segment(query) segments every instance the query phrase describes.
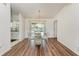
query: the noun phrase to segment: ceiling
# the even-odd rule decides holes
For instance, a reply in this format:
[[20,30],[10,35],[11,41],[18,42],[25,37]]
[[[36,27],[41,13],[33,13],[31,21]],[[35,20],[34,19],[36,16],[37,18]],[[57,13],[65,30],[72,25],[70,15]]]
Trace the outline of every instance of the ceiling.
[[[38,17],[43,18],[41,19],[46,18],[54,18],[52,17],[56,16],[56,14],[65,6],[69,4],[63,3],[11,3],[12,13],[14,14],[18,14],[19,12],[22,13],[23,16],[27,18],[40,18]],[[41,10],[40,11],[40,12],[37,11]],[[39,15],[40,15],[41,16],[39,16]]]

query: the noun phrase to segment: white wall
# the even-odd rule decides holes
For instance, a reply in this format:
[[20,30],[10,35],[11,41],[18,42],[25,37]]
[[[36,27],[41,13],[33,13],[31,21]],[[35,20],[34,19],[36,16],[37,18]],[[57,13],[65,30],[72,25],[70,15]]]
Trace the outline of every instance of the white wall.
[[0,4],[0,55],[7,50],[10,49],[10,5],[9,4],[5,5],[6,4]]
[[[51,19],[41,19],[39,20],[41,21],[46,21],[46,32],[48,33],[48,37],[54,37],[53,26],[53,20]],[[26,32],[25,36],[27,39],[28,36],[29,31],[30,33],[30,21],[33,20],[38,20],[40,19],[36,19],[26,19],[25,28],[25,32]]]
[[61,10],[55,18],[55,20],[58,20],[57,33],[58,41],[59,41],[69,48],[73,51],[79,55],[79,4],[71,4],[69,5],[68,5]]
[[25,37],[25,20],[23,16],[21,15],[23,14],[19,14],[19,39],[24,39]]
[[49,34],[47,34],[49,38],[54,37],[54,33],[53,24],[53,19],[47,19],[46,26],[46,32]]
[[25,38],[28,38],[28,36],[30,29],[29,19],[25,19]]

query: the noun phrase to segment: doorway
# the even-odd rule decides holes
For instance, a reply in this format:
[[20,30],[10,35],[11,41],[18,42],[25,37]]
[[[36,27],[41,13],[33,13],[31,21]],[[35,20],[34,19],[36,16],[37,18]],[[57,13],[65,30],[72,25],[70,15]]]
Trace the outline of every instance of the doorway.
[[43,37],[45,32],[45,24],[43,23],[31,23],[31,36],[33,40],[34,37],[36,32],[37,33],[41,33],[42,38]]
[[36,45],[44,45],[44,35],[46,31],[46,27],[45,22],[39,21],[32,21],[30,24],[30,35],[31,39],[30,37],[31,45],[33,47]]
[[53,24],[54,26],[54,38],[58,39],[57,38],[57,20],[55,20]]

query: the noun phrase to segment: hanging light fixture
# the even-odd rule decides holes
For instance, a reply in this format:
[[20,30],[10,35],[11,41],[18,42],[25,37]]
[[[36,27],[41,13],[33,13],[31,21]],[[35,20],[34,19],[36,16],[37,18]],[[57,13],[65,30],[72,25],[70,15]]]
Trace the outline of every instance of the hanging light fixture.
[[38,17],[40,20],[40,8],[38,11],[39,15]]

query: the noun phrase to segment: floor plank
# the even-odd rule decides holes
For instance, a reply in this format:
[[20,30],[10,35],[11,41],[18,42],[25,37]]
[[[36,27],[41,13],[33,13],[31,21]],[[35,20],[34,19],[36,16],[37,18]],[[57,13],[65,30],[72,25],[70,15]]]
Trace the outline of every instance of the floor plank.
[[48,41],[45,41],[45,45],[39,46],[37,46],[31,47],[30,44],[27,39],[24,40],[12,47],[12,49],[4,54],[3,56],[77,56],[77,54],[76,54],[62,44],[56,40],[51,38],[52,39],[48,39]]

